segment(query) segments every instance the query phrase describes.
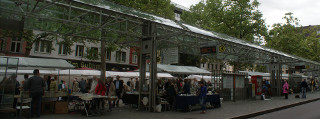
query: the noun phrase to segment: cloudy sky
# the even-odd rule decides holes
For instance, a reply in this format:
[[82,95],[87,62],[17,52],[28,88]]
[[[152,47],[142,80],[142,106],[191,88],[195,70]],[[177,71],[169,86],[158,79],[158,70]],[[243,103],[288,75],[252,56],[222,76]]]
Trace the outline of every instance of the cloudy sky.
[[[260,3],[259,9],[263,14],[263,18],[266,19],[266,23],[271,26],[272,24],[277,23],[284,23],[285,21],[281,19],[283,18],[285,13],[290,12],[292,12],[294,17],[298,18],[300,20],[300,24],[304,26],[311,25],[320,25],[320,0],[258,0],[261,4]],[[201,0],[171,0],[171,1],[181,5],[189,8],[192,4],[196,4]]]

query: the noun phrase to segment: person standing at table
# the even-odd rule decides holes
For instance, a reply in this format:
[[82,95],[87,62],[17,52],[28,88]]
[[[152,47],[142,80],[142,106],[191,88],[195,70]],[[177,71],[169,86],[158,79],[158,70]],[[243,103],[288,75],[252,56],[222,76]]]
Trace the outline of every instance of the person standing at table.
[[139,91],[139,87],[140,89],[139,84],[139,80],[140,79],[136,78],[135,83],[135,87],[136,91]]
[[171,111],[172,110],[174,106],[175,98],[176,94],[177,94],[175,89],[174,86],[175,85],[173,81],[172,83],[172,80],[168,80],[168,82],[166,88],[166,100],[169,102],[170,106]]
[[[119,100],[121,99],[121,95],[123,90],[123,83],[124,82],[120,81],[120,76],[117,76],[115,82],[114,80],[114,84],[116,89],[116,94],[118,98],[116,101],[116,104],[118,108],[119,106]],[[115,108],[115,101],[113,105]]]
[[72,91],[73,92],[79,92],[80,91],[79,84],[77,80],[77,78],[75,78],[73,82]]
[[[113,77],[109,77],[111,78],[108,78],[106,85],[106,93],[108,97],[111,96],[115,96],[116,95],[116,91],[115,86],[113,82]],[[112,110],[112,103],[111,102],[113,101],[108,101],[109,109],[108,111],[111,112]]]
[[185,94],[190,94],[190,84],[189,79],[185,79],[184,81],[183,92]]
[[28,87],[27,86],[26,87],[29,76],[28,74],[24,74],[24,80],[25,78],[23,85],[22,86],[24,91],[27,91]]
[[[42,97],[44,94],[45,87],[45,83],[43,79],[43,78],[40,77],[40,73],[38,69],[35,69],[33,72],[34,76],[30,78],[29,79],[27,82],[27,87],[29,88],[30,94],[31,99],[32,97],[31,106],[31,112],[30,116],[33,117],[35,112],[37,117],[40,117],[41,105]],[[33,106],[35,106],[36,105],[35,109]]]
[[86,79],[85,81],[82,77],[81,80],[79,84],[80,88],[80,91],[83,93],[85,93],[86,83]]
[[57,91],[57,87],[56,78],[54,77],[51,78],[50,87],[50,91]]
[[97,85],[98,83],[98,79],[95,77],[97,76],[93,76],[92,83],[91,82],[91,87],[88,93],[94,93]]
[[[98,95],[105,96],[106,90],[105,84],[104,86],[102,79],[101,81],[101,79],[97,79],[98,81],[96,82],[98,82],[96,87],[95,90],[95,94]],[[97,108],[101,107],[100,106],[100,103],[102,103],[102,109],[104,109],[104,102],[103,98],[100,98],[95,101],[96,103]]]
[[201,110],[203,110],[199,113],[201,114],[205,114],[206,113],[205,109],[206,109],[205,103],[206,105],[205,101],[206,103],[206,98],[207,90],[206,86],[205,86],[203,81],[201,81],[199,82],[200,86],[200,87],[197,93],[199,94],[199,101],[201,106]]

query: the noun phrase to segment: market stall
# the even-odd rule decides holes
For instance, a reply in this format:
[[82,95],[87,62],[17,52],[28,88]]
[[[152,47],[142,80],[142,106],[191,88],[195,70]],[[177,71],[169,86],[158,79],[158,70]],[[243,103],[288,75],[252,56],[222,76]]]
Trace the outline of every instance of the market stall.
[[[70,69],[75,67],[66,61],[61,59],[51,59],[37,58],[19,57],[15,57],[1,56],[0,58],[1,63],[0,64],[1,68],[0,72],[1,76],[1,81],[2,77],[12,76],[10,77],[15,76],[10,80],[14,80],[15,83],[17,78],[16,75],[19,74],[30,74],[33,69],[38,69],[40,70],[40,74],[45,74],[56,75],[56,69]],[[26,99],[30,98],[29,97],[29,93],[30,92],[21,90],[19,95],[14,95],[14,93],[10,94],[12,98],[6,98],[5,100],[1,100],[1,105],[7,103],[11,102],[11,104],[13,104],[13,98],[17,98],[21,102],[19,103],[24,103]],[[67,96],[67,92],[53,91],[46,91],[45,90],[43,98],[54,98],[62,96]],[[30,109],[30,104],[26,104],[29,106],[24,106],[21,104],[16,106],[12,105],[13,107],[20,110],[19,112],[20,112],[19,116],[21,117],[21,113],[23,109]],[[49,109],[54,109],[51,104],[52,104],[56,103],[51,101],[50,107],[52,107]],[[8,94],[4,94],[0,94],[5,97],[9,97],[9,95]],[[2,88],[1,87],[1,92],[5,92],[6,89]],[[46,102],[42,102],[43,106],[46,106]],[[2,105],[1,108],[5,108]],[[67,105],[65,108],[68,109]]]

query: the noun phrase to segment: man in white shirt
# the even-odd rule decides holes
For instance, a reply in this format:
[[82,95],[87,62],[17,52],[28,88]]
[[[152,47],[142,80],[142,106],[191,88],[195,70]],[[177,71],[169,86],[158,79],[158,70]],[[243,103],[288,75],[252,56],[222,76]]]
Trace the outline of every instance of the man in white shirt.
[[93,76],[93,78],[90,90],[89,89],[89,93],[94,93],[95,92],[95,88],[96,88],[98,82],[97,81],[97,80],[96,76]]

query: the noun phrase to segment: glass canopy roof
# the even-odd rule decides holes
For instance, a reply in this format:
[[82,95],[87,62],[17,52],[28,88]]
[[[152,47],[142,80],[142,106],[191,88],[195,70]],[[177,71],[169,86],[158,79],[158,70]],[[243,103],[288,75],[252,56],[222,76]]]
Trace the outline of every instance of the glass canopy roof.
[[[192,44],[199,48],[201,43],[216,41],[220,44],[226,45],[226,46],[230,51],[224,54],[240,57],[243,53],[245,57],[249,57],[255,60],[261,60],[265,62],[271,62],[275,60],[286,63],[305,62],[306,64],[313,65],[319,68],[320,63],[303,58],[295,56],[261,46],[223,34],[212,31],[205,30],[194,26],[182,23],[143,12],[127,7],[110,2],[106,0],[70,0],[66,1],[54,0],[44,0],[41,2],[34,0],[25,1],[7,0],[1,0],[0,5],[2,13],[0,18],[19,20],[25,19],[25,27],[28,29],[34,29],[60,33],[62,28],[43,28],[44,24],[48,26],[53,25],[61,27],[66,26],[74,28],[73,30],[69,31],[73,34],[67,34],[76,37],[80,37],[99,40],[99,37],[94,36],[94,34],[100,34],[97,29],[108,31],[111,31],[118,34],[125,39],[121,43],[130,42],[138,42],[141,38],[145,37],[142,33],[142,25],[146,22],[156,23],[158,31],[157,35],[162,36],[171,36],[165,39],[170,42],[173,42],[169,40],[178,40],[174,43],[181,44]],[[182,37],[187,37],[193,40],[185,40],[188,38],[179,38]],[[194,40],[199,40],[198,44],[193,44],[198,42]],[[135,39],[131,41],[130,39]]]

